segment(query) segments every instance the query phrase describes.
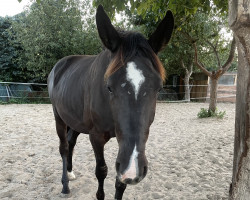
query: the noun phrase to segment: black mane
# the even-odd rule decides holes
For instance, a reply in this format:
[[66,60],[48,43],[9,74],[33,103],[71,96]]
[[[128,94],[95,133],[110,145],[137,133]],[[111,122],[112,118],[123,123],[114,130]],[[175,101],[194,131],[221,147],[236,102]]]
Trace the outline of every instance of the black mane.
[[135,56],[140,56],[147,57],[152,54],[154,53],[151,47],[146,39],[142,34],[137,32],[133,32],[119,31],[119,34],[121,38],[122,42],[120,47],[122,51],[124,62],[125,62]]

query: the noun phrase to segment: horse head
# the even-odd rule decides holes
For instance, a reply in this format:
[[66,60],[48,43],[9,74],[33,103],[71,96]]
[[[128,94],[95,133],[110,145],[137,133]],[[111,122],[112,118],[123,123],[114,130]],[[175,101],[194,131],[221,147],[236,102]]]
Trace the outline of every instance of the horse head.
[[147,41],[140,33],[117,31],[111,23],[110,19],[105,12],[102,6],[99,6],[97,10],[96,21],[99,35],[103,44],[111,53],[111,60],[105,74],[105,82],[109,98],[110,106],[115,126],[115,133],[119,146],[119,150],[116,162],[117,177],[122,183],[129,184],[136,184],[142,180],[147,174],[148,163],[146,158],[145,151],[146,143],[148,138],[150,126],[154,120],[157,96],[158,91],[162,88],[163,82],[165,78],[165,71],[157,55],[170,40],[174,24],[174,19],[172,13],[168,11],[165,17],[160,23],[155,31]]

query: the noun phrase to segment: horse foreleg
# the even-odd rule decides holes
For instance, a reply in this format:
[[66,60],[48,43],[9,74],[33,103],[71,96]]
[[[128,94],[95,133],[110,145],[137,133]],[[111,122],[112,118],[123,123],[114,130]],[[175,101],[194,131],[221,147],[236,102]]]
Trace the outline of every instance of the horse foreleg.
[[55,115],[56,124],[56,128],[58,136],[59,136],[60,142],[59,150],[62,158],[63,168],[62,179],[61,179],[63,186],[62,193],[65,194],[69,194],[70,192],[70,190],[68,186],[69,181],[67,173],[67,163],[68,149],[67,132],[67,127],[65,123],[61,120],[59,116]]
[[122,200],[122,197],[127,185],[121,182],[120,182],[118,178],[116,178],[115,189],[116,187],[115,200]]
[[107,175],[108,171],[107,165],[106,165],[104,157],[104,146],[109,139],[110,138],[106,138],[102,135],[100,135],[90,134],[90,140],[95,154],[96,162],[96,169],[95,173],[98,181],[98,189],[96,195],[97,199],[100,200],[104,200],[105,196],[104,189],[103,190],[104,182],[104,181]]
[[77,140],[77,136],[78,137],[80,133],[77,132],[69,128],[68,129],[68,137],[69,151],[67,161],[67,166],[68,176],[69,180],[74,180],[76,178],[72,170],[72,161],[73,151]]

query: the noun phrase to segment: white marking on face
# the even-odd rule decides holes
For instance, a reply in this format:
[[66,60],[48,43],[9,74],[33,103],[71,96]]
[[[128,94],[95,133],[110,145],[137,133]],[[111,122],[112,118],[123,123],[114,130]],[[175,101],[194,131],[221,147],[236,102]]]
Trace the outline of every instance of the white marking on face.
[[137,97],[141,86],[144,82],[145,80],[145,78],[143,74],[142,70],[138,69],[135,63],[133,62],[128,62],[127,65],[127,69],[126,67],[127,74],[126,78],[131,84],[134,90],[135,94],[135,98],[137,101]]
[[125,87],[127,83],[123,83],[122,82],[121,87]]
[[146,92],[142,95],[145,96],[146,96]]
[[139,152],[136,149],[136,144],[133,151],[133,152],[130,157],[129,163],[127,169],[125,170],[123,175],[121,175],[121,180],[129,179],[133,179],[132,180],[137,177],[138,167],[138,156]]

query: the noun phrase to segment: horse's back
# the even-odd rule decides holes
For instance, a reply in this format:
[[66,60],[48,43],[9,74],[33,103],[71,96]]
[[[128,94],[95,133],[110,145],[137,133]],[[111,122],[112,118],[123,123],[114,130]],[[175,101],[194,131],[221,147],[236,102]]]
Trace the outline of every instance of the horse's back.
[[89,56],[79,55],[75,55],[73,56],[68,56],[63,58],[56,63],[49,75],[48,80],[49,93],[51,94],[52,93],[52,89],[56,87],[58,83],[67,76],[72,76],[83,75],[87,72],[95,58],[97,57],[95,56]]
[[65,121],[70,122],[67,125],[75,126],[76,123],[77,127],[83,126],[83,124],[80,125],[83,121],[85,99],[84,98],[84,93],[87,87],[86,85],[87,81],[88,74],[90,70],[92,64],[97,56],[67,56],[58,61],[50,73],[48,79],[48,89],[51,102],[58,115]]

